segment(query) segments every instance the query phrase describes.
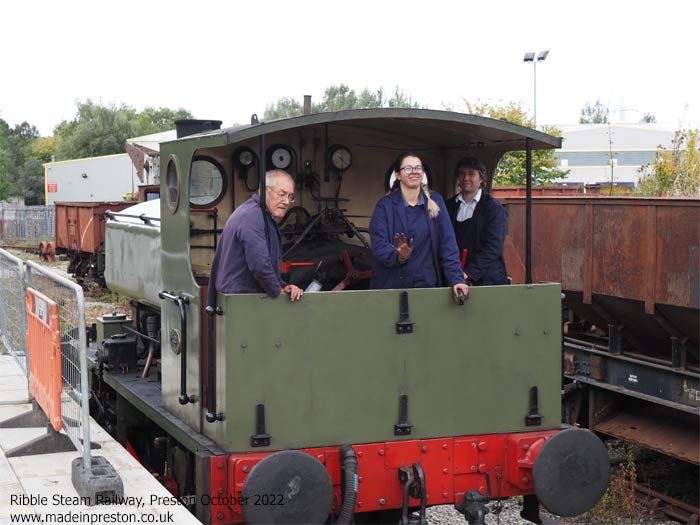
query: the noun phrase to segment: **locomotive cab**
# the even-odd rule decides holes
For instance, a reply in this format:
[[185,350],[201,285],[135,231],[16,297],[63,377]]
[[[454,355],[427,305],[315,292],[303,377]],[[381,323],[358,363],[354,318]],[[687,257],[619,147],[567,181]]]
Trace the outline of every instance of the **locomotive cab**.
[[[398,152],[412,150],[421,155],[433,189],[447,198],[456,193],[452,172],[457,160],[468,155],[480,157],[491,176],[506,151],[560,147],[561,139],[502,121],[443,111],[386,109],[317,114],[200,133],[161,145],[160,256],[151,252],[161,278],[142,283],[133,295],[161,312],[161,399],[166,410],[210,445],[211,459],[197,462],[197,476],[208,477],[197,489],[198,495],[224,493],[232,498],[197,510],[213,523],[288,523],[292,511],[300,522],[324,522],[329,513],[341,515],[416,508],[445,503],[461,505],[467,519],[476,523],[488,498],[535,494],[553,511],[566,516],[583,512],[596,502],[607,484],[607,457],[598,439],[582,430],[561,430],[561,288],[556,282],[473,288],[465,305],[454,302],[451,289],[368,290],[373,258],[367,229],[375,204],[387,191],[388,169]],[[254,193],[264,190],[264,169],[284,169],[296,180],[296,201],[279,224],[283,243],[283,271],[288,281],[305,288],[312,283],[320,290],[293,304],[283,295],[274,299],[262,294],[217,294],[217,311],[205,312],[209,272],[219,236],[230,214]],[[274,481],[287,474],[300,482],[298,507],[251,503],[264,487],[278,487],[267,497],[285,496]],[[122,244],[112,263],[125,268],[134,252]],[[343,486],[341,470],[355,461],[355,486]],[[566,475],[555,464],[571,446],[575,448]],[[114,276],[112,286],[127,293],[126,277]],[[203,447],[192,445],[189,452],[201,455]],[[154,298],[153,283],[161,287]]]

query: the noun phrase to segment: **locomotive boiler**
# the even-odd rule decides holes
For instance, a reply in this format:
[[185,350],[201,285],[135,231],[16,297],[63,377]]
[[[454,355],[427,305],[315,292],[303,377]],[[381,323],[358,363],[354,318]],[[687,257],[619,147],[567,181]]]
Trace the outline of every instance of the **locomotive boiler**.
[[[473,288],[465,305],[456,304],[449,289],[368,290],[372,256],[367,228],[374,205],[387,191],[388,168],[398,152],[411,149],[422,155],[432,188],[449,197],[454,192],[453,165],[464,155],[478,155],[492,175],[503,153],[560,147],[561,139],[503,121],[451,112],[405,109],[371,109],[302,116],[223,129],[202,120],[204,130],[161,145],[161,199],[111,214],[106,231],[106,280],[109,287],[132,298],[134,323],[124,325],[126,352],[133,351],[137,367],[114,367],[108,351],[98,354],[95,383],[96,416],[207,523],[397,523],[425,523],[426,506],[454,504],[470,523],[482,523],[488,500],[523,495],[525,518],[539,520],[538,504],[566,517],[592,508],[607,486],[609,467],[605,445],[591,432],[561,425],[562,352],[560,284],[545,283]],[[288,280],[304,288],[313,283],[321,291],[306,294],[298,304],[260,294],[218,294],[216,308],[205,309],[210,266],[222,227],[234,209],[263,187],[265,169],[285,169],[296,181],[297,202],[280,224],[284,254],[283,271]]]

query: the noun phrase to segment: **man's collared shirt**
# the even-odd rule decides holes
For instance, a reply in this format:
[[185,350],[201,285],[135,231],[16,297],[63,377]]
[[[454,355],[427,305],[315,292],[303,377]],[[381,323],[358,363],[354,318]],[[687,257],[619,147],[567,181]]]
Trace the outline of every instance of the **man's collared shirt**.
[[458,194],[456,198],[457,202],[459,203],[459,207],[456,219],[459,223],[469,219],[473,216],[474,211],[482,195],[482,189],[479,189],[470,203],[467,203],[464,199],[462,193]]

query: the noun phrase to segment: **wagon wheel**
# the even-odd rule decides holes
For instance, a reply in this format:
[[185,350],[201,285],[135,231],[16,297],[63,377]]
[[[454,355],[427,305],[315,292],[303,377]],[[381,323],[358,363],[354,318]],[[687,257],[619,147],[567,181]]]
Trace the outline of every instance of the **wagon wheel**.
[[51,241],[41,241],[39,247],[39,257],[41,261],[47,262],[54,261],[55,255],[55,250]]

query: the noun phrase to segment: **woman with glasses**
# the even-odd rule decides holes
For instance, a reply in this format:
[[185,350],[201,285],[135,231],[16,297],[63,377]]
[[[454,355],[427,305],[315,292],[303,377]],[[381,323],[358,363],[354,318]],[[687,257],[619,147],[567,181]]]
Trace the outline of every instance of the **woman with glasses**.
[[427,288],[451,285],[456,298],[460,290],[465,296],[469,293],[462,274],[453,230],[442,197],[438,194],[429,190],[422,160],[412,151],[400,155],[393,164],[391,191],[378,202],[373,213],[369,229],[375,261],[371,281],[371,289]]

